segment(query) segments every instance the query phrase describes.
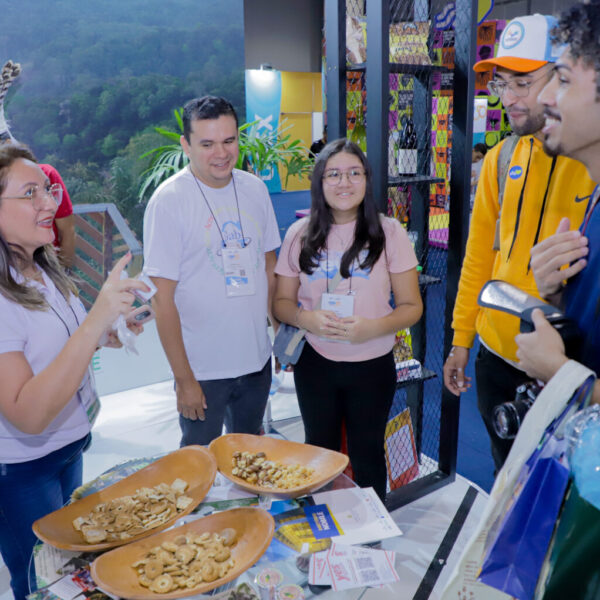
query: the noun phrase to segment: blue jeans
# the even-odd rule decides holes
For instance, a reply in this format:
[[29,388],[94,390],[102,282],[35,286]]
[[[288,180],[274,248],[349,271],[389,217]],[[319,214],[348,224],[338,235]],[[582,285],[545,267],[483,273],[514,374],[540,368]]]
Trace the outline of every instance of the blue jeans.
[[205,420],[190,420],[180,414],[179,419],[182,432],[181,447],[194,444],[206,445],[221,435],[224,423],[228,433],[241,433],[256,434],[260,433],[272,378],[270,357],[262,369],[263,370],[233,378],[199,381],[206,398],[207,408],[205,412]]
[[90,435],[38,459],[14,464],[0,464],[0,551],[11,576],[11,586],[16,600],[23,600],[27,594],[37,588],[34,568],[29,569],[32,551],[37,539],[32,530],[33,522],[65,505],[74,489],[82,484],[82,451]]

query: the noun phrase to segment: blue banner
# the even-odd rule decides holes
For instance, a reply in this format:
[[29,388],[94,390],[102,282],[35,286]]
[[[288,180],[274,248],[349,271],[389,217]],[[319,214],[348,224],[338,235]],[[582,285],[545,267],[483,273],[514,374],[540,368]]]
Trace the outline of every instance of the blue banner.
[[[246,122],[259,121],[255,126],[259,132],[268,131],[269,133],[277,130],[280,116],[282,87],[281,73],[276,70],[268,69],[263,70],[246,70],[245,75],[246,97]],[[258,174],[267,186],[270,192],[280,192],[282,187],[277,167],[275,166]]]

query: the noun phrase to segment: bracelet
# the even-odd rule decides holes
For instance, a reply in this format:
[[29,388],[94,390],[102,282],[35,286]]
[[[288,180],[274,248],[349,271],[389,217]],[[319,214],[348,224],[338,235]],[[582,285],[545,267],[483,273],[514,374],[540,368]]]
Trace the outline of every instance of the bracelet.
[[304,310],[305,309],[301,306],[299,306],[296,313],[294,320],[295,325],[300,329],[301,329],[301,327],[299,321],[300,315]]

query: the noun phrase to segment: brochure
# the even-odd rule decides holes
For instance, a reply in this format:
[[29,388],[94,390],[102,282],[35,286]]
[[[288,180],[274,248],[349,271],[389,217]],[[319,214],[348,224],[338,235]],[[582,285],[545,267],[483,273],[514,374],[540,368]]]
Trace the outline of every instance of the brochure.
[[309,576],[308,580],[311,585],[329,585],[336,591],[365,586],[374,587],[396,582],[400,579],[394,568],[395,553],[389,551],[343,546],[333,544],[329,550],[312,555],[309,565]]

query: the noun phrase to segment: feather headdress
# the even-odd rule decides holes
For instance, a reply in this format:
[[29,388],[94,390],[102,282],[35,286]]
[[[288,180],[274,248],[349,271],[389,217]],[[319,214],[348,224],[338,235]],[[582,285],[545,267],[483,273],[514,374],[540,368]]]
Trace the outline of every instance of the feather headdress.
[[14,139],[12,136],[4,114],[4,101],[7,93],[14,80],[21,74],[21,65],[10,60],[2,67],[2,70],[0,76],[0,142]]

